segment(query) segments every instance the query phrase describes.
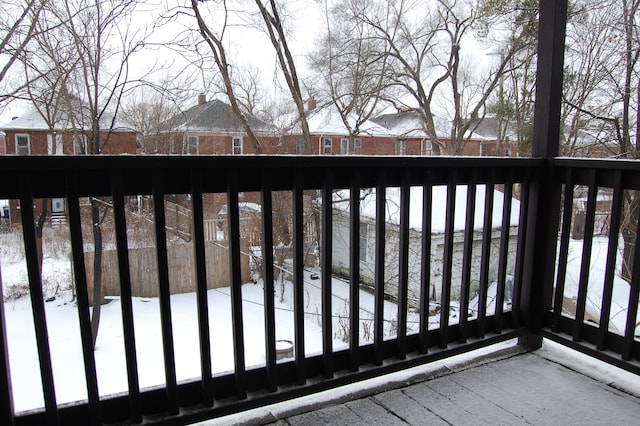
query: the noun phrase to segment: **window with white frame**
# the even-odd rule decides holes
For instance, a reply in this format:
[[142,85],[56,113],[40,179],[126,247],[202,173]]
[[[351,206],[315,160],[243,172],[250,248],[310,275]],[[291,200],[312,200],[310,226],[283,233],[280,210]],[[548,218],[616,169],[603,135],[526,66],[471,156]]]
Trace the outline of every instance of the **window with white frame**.
[[187,154],[192,155],[198,155],[199,150],[200,148],[198,144],[198,137],[196,136],[187,136],[187,141],[186,139],[187,145]]
[[353,153],[356,155],[360,155],[362,151],[362,142],[360,138],[355,138],[354,141]]
[[88,153],[87,144],[87,140],[86,135],[82,134],[76,134],[78,135],[74,135],[74,154],[77,155],[84,155]]
[[406,150],[407,152],[406,145],[406,141],[404,140],[397,140],[395,144],[395,155],[400,155],[398,156],[406,155]]
[[331,155],[332,153],[332,138],[326,137],[322,138],[321,137],[322,145],[321,149],[322,147],[321,153],[327,155]]
[[481,143],[480,146],[480,156],[488,156],[488,144],[485,143]]
[[48,155],[63,155],[63,146],[62,135],[58,134],[52,135],[47,133],[47,144],[48,152],[47,150]]
[[240,155],[244,153],[243,150],[243,140],[242,136],[234,136],[232,139],[232,154],[236,155]]
[[340,141],[340,154],[341,154],[345,155],[349,153],[349,139],[347,138],[341,138]]
[[30,155],[30,136],[27,134],[17,134],[15,137],[15,153],[18,155]]

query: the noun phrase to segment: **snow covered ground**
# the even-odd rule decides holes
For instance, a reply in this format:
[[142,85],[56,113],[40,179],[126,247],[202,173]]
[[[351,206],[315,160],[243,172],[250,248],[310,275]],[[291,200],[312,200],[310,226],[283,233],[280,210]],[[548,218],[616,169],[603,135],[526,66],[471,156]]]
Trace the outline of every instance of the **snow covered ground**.
[[[57,401],[63,403],[86,399],[86,393],[76,305],[68,288],[71,276],[70,261],[59,254],[54,258],[44,258],[43,279],[46,297],[57,292],[56,299],[45,304],[53,364]],[[5,297],[5,309],[15,409],[21,411],[43,406],[41,386],[30,301],[23,293],[26,280],[26,267],[18,254],[8,251],[5,244],[0,253],[0,264]],[[127,390],[120,303],[115,299],[103,307],[100,328],[95,351],[99,391],[102,396]],[[158,299],[134,298],[133,304],[140,386],[144,388],[164,384],[164,371]],[[195,293],[173,295],[171,299],[177,377],[179,381],[200,377]],[[212,354],[212,368],[215,374],[233,371],[231,312],[229,288],[222,288],[208,292]],[[246,367],[251,368],[265,364],[263,297],[262,285],[250,283],[242,286]],[[320,319],[321,306],[320,281],[306,273],[304,286],[305,334],[306,355],[321,353],[322,349]],[[332,284],[334,349],[345,349],[348,333],[348,315],[349,285],[341,279],[334,279]],[[276,339],[294,340],[292,283],[285,280],[276,284]],[[598,315],[606,255],[606,239],[597,238],[594,242],[588,309]],[[629,284],[618,278],[615,283],[611,330],[618,332],[624,329]],[[372,339],[374,296],[363,289],[360,293],[360,340],[363,344]],[[571,241],[565,298],[576,297],[582,241]],[[385,301],[385,336],[394,337],[396,331],[397,305]],[[410,312],[407,325],[410,333],[417,331],[417,314]],[[492,299],[495,295],[489,288],[488,313],[495,309]],[[456,303],[452,302],[451,324],[457,321]],[[430,320],[430,329],[438,326],[439,316],[435,315]]]
[[[68,291],[45,304],[58,404],[86,399],[77,307]],[[5,302],[5,309],[15,408],[20,411],[43,406],[43,401],[30,302],[28,296]],[[117,298],[103,306],[95,353],[99,392],[104,395],[126,391],[127,386],[120,304]],[[144,388],[164,384],[164,370],[158,298],[133,298],[134,319],[140,386]],[[200,377],[200,364],[195,293],[172,295],[171,301],[177,377],[179,381]],[[229,288],[209,290],[208,295],[212,349],[212,369],[215,374],[233,371],[234,362],[232,344],[231,309]],[[246,367],[251,368],[265,364],[263,289],[261,284],[248,283],[242,286]],[[310,279],[308,273],[305,285],[305,349],[307,355],[322,353],[320,318],[321,304],[319,281]],[[293,320],[292,285],[287,281],[276,286],[276,339],[294,340]],[[346,348],[345,338],[348,332],[348,284],[336,278],[333,283],[334,337],[334,349]],[[362,324],[360,331],[362,343],[370,339],[373,328],[373,295],[363,290],[360,295]],[[385,316],[388,320],[388,334],[395,331],[394,324],[397,308],[393,303],[385,302]]]

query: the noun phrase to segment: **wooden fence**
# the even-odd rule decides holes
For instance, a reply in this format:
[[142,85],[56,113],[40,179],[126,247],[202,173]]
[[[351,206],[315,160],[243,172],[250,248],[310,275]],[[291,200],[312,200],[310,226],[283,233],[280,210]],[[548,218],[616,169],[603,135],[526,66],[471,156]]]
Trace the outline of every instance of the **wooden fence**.
[[[159,296],[156,251],[155,247],[129,249],[129,257],[132,291],[133,297],[155,297]],[[171,243],[167,248],[169,267],[170,288],[172,294],[194,292],[196,289],[193,247],[191,243]],[[205,245],[206,256],[207,284],[208,289],[230,286],[230,270],[228,254],[228,244],[224,242],[214,243],[209,241]],[[119,296],[120,292],[117,256],[116,250],[103,250],[102,285],[102,297]],[[92,294],[93,282],[93,252],[85,252],[85,263],[90,298]],[[246,282],[250,279],[249,257],[243,254],[241,261],[242,281]],[[246,252],[246,242],[241,251]]]

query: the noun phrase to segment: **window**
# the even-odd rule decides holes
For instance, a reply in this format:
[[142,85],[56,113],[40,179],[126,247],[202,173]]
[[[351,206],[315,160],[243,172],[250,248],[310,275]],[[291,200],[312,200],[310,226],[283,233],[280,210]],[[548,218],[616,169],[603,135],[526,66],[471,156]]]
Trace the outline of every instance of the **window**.
[[480,146],[480,156],[488,156],[488,145],[485,143],[481,143]]
[[341,138],[340,141],[340,154],[341,154],[345,155],[349,153],[349,139],[347,138]]
[[190,155],[197,155],[199,152],[199,141],[198,136],[187,136],[186,141],[186,153]]
[[63,146],[62,135],[58,134],[55,135],[55,146],[54,143],[54,139],[53,135],[49,134],[47,136],[47,144],[48,152],[47,150],[48,155],[63,155]]
[[18,155],[30,155],[30,136],[26,134],[20,134],[15,136],[15,153]]
[[306,154],[305,143],[303,139],[297,139],[296,144],[296,153],[299,154]]
[[511,147],[510,145],[506,145],[505,150],[505,157],[510,157],[512,156],[512,152]]
[[232,154],[236,155],[240,155],[243,154],[243,140],[241,136],[234,136],[232,140]]
[[74,135],[74,154],[77,155],[83,155],[88,153],[87,146],[87,139],[85,135],[81,134],[77,135]]
[[406,155],[406,141],[402,140],[398,140],[400,141],[396,141],[395,146],[395,155],[401,155],[399,156]]
[[63,198],[52,198],[51,201],[51,210],[53,214],[61,214],[65,212],[65,199]]
[[354,142],[353,153],[356,155],[360,155],[361,153],[362,147],[362,143],[361,139],[357,138],[353,140],[355,141]]
[[326,137],[321,139],[322,141],[322,154],[329,155],[333,154],[332,153],[332,138],[330,138]]
[[422,155],[428,156],[432,156],[433,154],[433,146],[432,141],[423,139],[422,142]]

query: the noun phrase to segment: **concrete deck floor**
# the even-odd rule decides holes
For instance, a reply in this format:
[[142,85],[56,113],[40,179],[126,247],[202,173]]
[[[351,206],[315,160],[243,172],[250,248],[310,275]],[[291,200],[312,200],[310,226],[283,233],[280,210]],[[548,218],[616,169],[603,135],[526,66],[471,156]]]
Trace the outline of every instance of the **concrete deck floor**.
[[542,350],[531,353],[519,353],[509,350],[471,362],[465,360],[454,368],[444,367],[406,379],[384,381],[346,393],[335,390],[333,399],[329,390],[325,399],[301,401],[297,406],[292,400],[281,407],[264,407],[261,413],[247,413],[235,418],[220,419],[205,424],[268,424],[280,426],[295,425],[489,425],[608,425],[612,424],[627,425],[640,424],[640,378],[608,366],[598,366],[598,361],[564,356],[565,350],[555,354]]

